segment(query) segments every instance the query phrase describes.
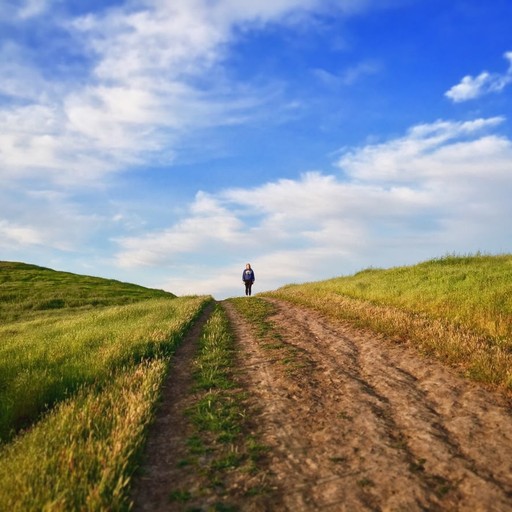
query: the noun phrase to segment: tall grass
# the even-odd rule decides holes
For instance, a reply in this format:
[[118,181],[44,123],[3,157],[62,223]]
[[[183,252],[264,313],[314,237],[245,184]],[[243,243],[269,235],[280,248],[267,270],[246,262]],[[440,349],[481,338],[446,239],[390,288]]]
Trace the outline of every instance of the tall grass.
[[512,255],[500,256],[449,256],[432,260],[410,267],[399,267],[386,270],[368,269],[350,277],[338,278],[321,283],[322,288],[348,297],[372,301],[377,304],[393,305],[406,310],[416,312],[420,311],[439,318],[446,318],[493,336],[511,337],[512,333]]
[[448,256],[409,267],[399,267],[386,270],[368,269],[351,276],[337,278],[321,282],[287,286],[267,295],[278,297],[314,307],[323,312],[387,334],[397,339],[406,339],[418,345],[422,350],[462,369],[470,377],[480,381],[512,389],[512,255],[488,256],[476,255],[472,256]]
[[79,313],[72,312],[57,319],[52,317],[13,323],[0,327],[0,438],[6,439],[20,428],[28,425],[44,410],[75,392],[81,385],[108,381],[112,372],[125,366],[135,364],[143,359],[167,356],[193,320],[204,302],[204,298],[149,299],[135,304],[103,308]]
[[0,510],[15,512],[85,510],[90,511],[113,510],[127,510],[130,504],[128,490],[133,469],[133,463],[143,443],[145,430],[152,417],[152,412],[167,366],[165,359],[143,362],[127,370],[112,375],[110,384],[103,388],[82,389],[75,398],[63,402],[31,430],[0,450]]
[[[7,327],[0,359],[2,382],[0,393],[3,432],[8,434],[4,445],[0,447],[0,510],[24,511],[123,510],[129,508],[128,489],[136,456],[144,440],[146,426],[150,420],[170,358],[184,333],[210,298],[206,297],[146,300],[135,304],[105,308],[93,312],[71,313],[69,318],[53,318],[14,323]],[[30,423],[32,427],[10,439],[20,421]]]
[[191,297],[177,298],[172,294],[116,281],[64,273],[24,264],[0,262],[0,460],[0,510],[24,511],[121,510],[129,508],[128,488],[136,456],[144,440],[146,426],[150,420],[170,358],[185,333],[211,297]]

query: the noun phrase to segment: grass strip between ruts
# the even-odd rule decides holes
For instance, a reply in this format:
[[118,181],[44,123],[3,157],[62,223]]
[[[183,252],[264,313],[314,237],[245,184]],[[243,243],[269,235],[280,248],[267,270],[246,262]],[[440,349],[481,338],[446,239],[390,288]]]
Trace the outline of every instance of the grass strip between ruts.
[[256,500],[269,492],[263,484],[264,476],[258,465],[266,450],[257,440],[255,435],[249,434],[248,413],[245,405],[246,393],[237,383],[235,374],[236,358],[235,340],[225,313],[221,306],[217,306],[204,327],[199,344],[199,349],[193,364],[194,390],[193,402],[187,412],[191,425],[191,433],[187,441],[188,458],[179,462],[186,481],[193,480],[193,487],[177,487],[170,492],[170,501],[186,503],[187,509],[194,510],[196,506],[209,505],[208,510],[236,510],[241,497],[245,500]]

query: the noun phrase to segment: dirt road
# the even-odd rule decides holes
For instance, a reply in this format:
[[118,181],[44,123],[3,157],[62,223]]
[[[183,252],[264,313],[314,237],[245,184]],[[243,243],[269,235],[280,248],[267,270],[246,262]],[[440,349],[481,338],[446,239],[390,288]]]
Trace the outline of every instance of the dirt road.
[[270,318],[279,343],[274,345],[257,340],[230,302],[223,303],[237,338],[239,368],[237,377],[248,392],[250,409],[261,441],[269,447],[267,463],[269,487],[274,489],[264,506],[264,510],[281,511],[437,511],[512,511],[512,416],[510,406],[503,397],[466,381],[438,363],[426,360],[405,345],[394,344],[376,335],[355,330],[347,325],[328,320],[317,313],[282,302],[272,300],[276,313]]

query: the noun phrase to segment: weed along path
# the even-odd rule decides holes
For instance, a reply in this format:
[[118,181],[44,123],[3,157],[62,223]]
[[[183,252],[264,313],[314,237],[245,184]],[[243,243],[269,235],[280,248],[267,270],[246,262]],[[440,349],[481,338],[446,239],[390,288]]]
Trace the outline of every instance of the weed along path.
[[191,374],[200,326],[191,334],[178,354],[148,444],[145,466],[134,488],[134,510],[348,511],[512,511],[512,417],[510,405],[502,396],[468,382],[440,364],[421,357],[412,348],[328,319],[317,312],[274,299],[246,297],[224,301],[215,307],[228,319],[232,333],[231,358],[227,374],[232,383],[208,396],[208,402],[223,402],[232,413],[222,415],[239,418],[235,427],[225,427],[221,444],[214,435],[194,431],[189,411],[204,392],[193,391]]

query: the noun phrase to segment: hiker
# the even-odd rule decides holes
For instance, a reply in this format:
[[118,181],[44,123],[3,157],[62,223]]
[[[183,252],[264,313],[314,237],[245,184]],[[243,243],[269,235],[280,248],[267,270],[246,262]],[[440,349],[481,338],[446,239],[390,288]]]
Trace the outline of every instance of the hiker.
[[246,297],[251,295],[251,290],[253,282],[254,284],[255,279],[255,275],[249,263],[247,263],[242,275],[242,279],[245,285],[245,293]]

